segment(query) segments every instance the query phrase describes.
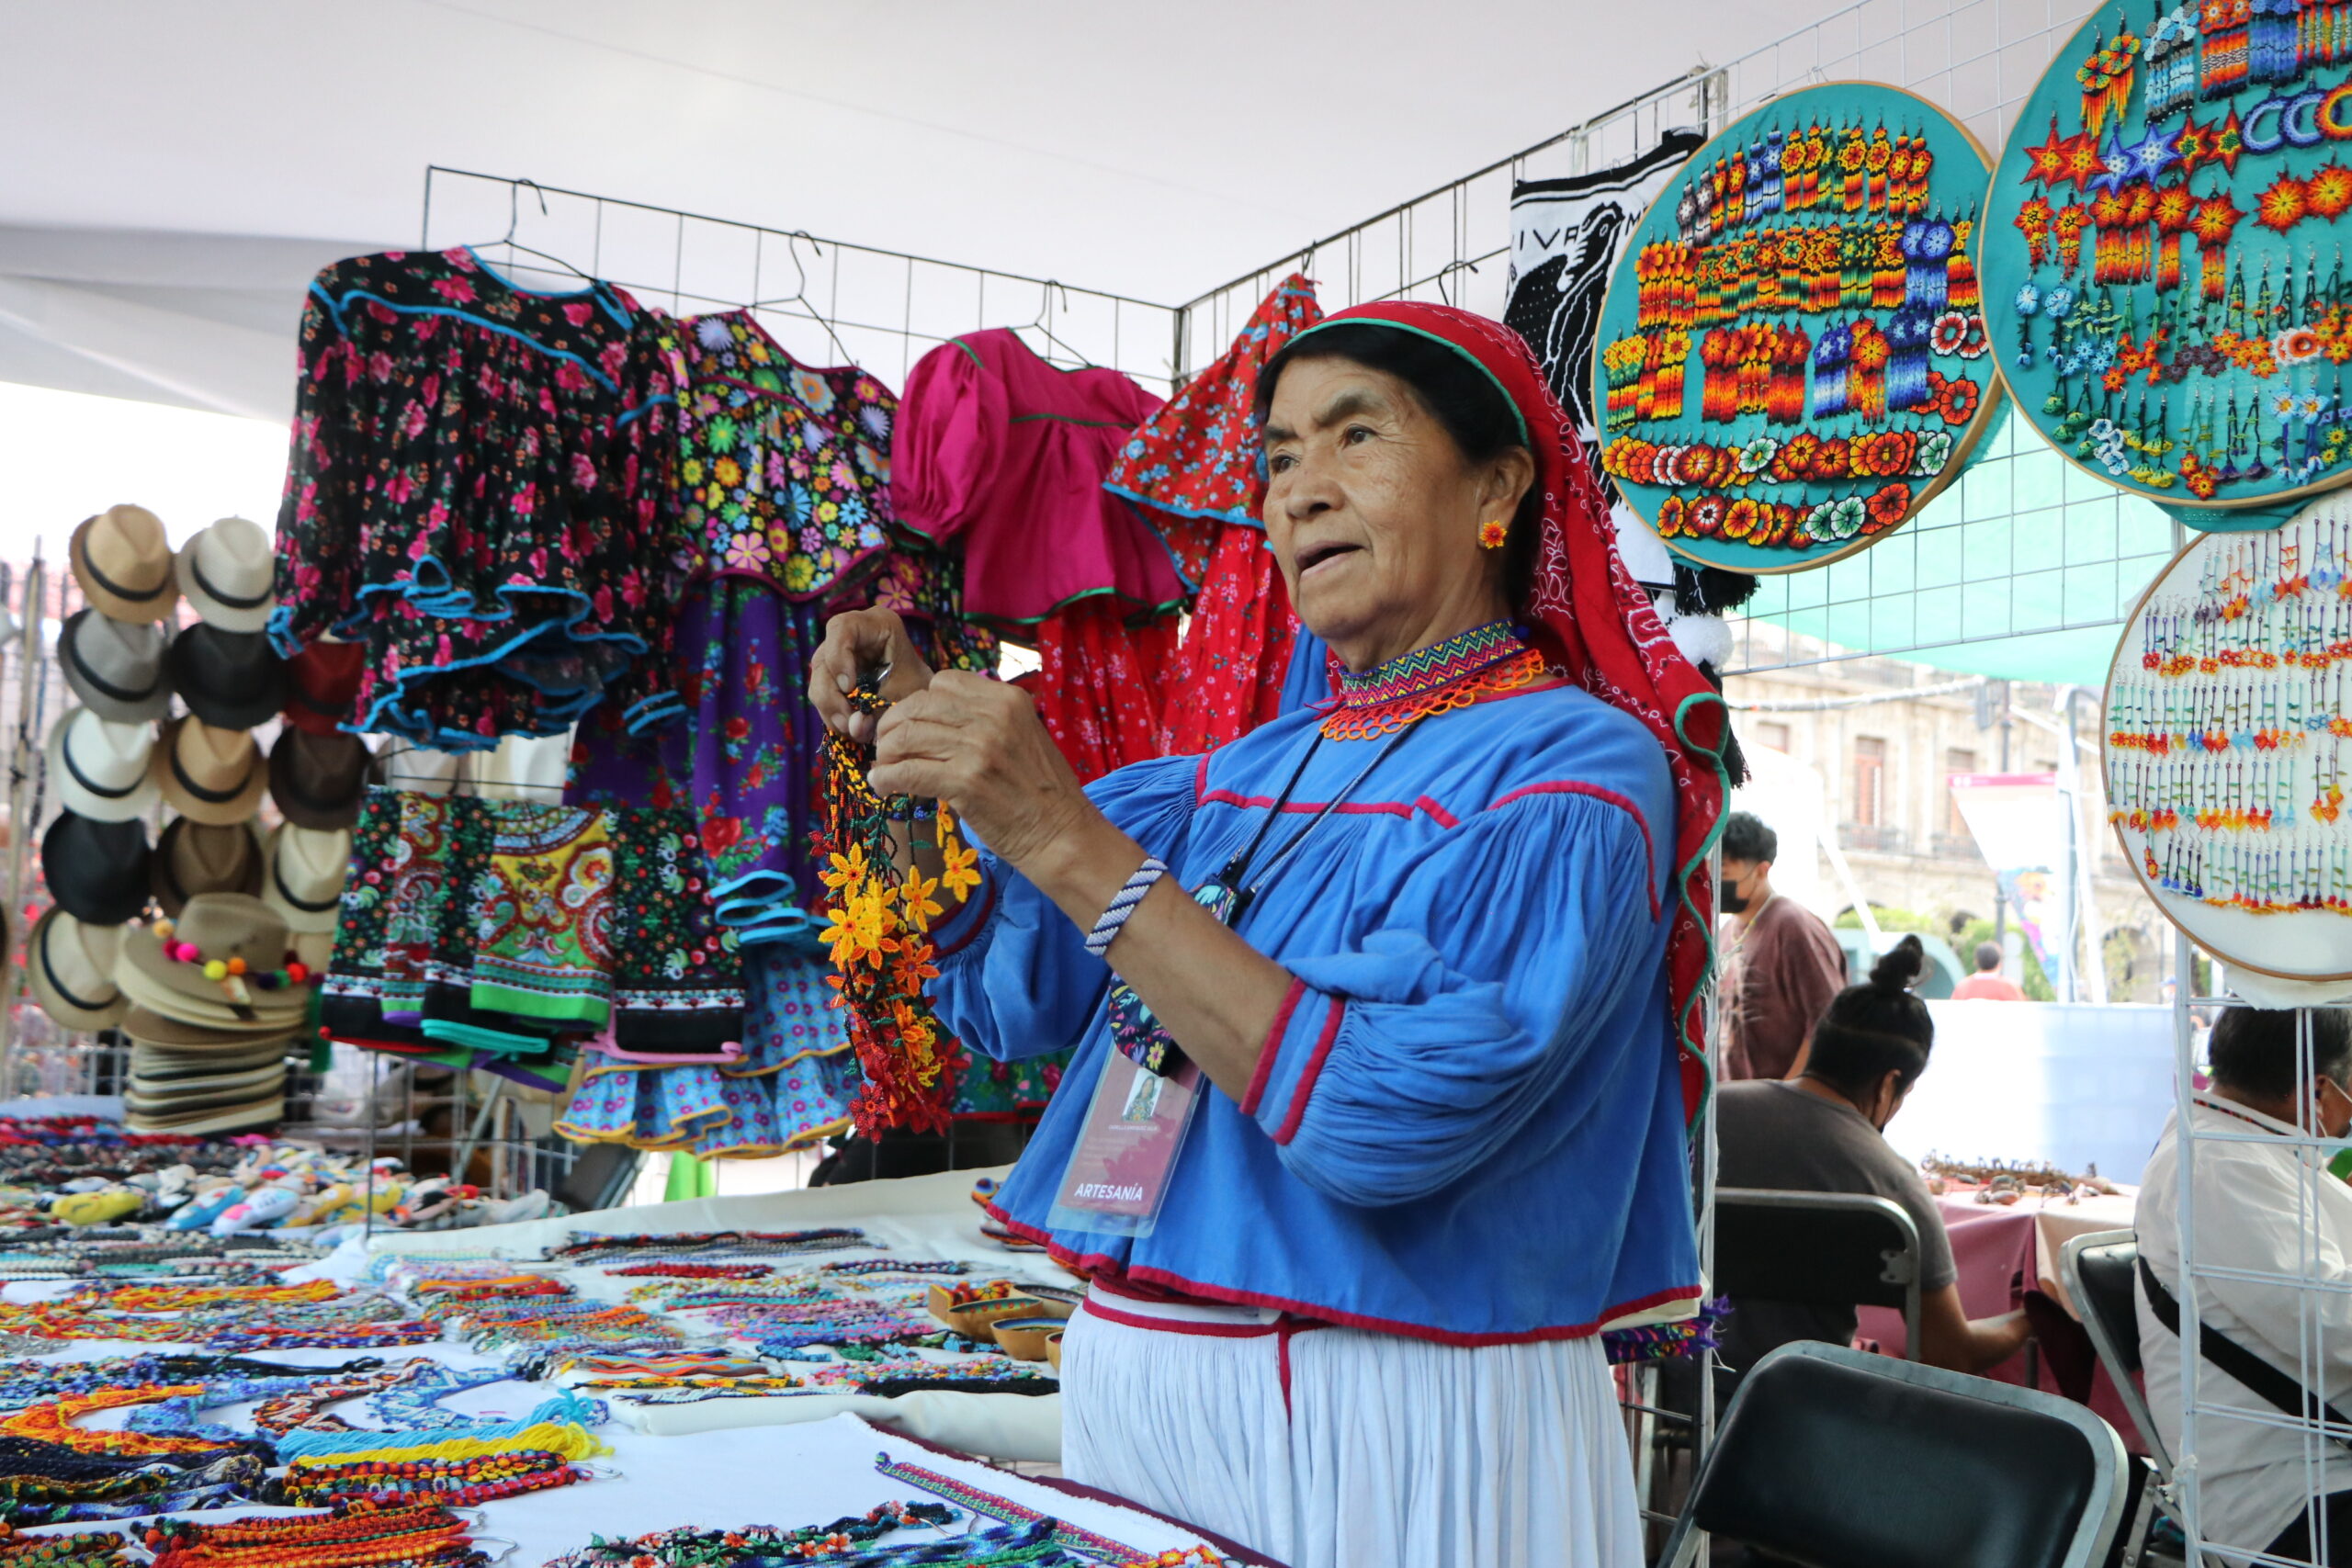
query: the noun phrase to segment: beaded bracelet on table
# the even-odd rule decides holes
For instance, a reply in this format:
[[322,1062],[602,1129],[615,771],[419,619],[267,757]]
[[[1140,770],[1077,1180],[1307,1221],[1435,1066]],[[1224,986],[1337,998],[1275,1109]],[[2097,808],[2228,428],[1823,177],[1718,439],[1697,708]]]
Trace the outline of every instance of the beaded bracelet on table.
[[114,1531],[32,1537],[13,1535],[0,1539],[0,1568],[119,1568],[128,1562],[126,1536]]
[[[939,892],[959,899],[980,884],[977,852],[961,842],[951,811],[938,811],[935,838],[944,868],[934,881],[916,867],[901,873],[893,860],[896,818],[908,817],[903,802],[881,798],[865,781],[873,749],[837,732],[827,732],[824,807],[813,843],[825,888],[828,926],[821,933],[832,965],[833,1005],[844,1010],[864,1082],[849,1111],[861,1133],[893,1127],[944,1131],[964,1050],[935,1016],[924,993],[924,981],[937,975],[930,923],[945,911]],[[888,706],[870,680],[850,694],[850,703],[861,712],[878,713]]]

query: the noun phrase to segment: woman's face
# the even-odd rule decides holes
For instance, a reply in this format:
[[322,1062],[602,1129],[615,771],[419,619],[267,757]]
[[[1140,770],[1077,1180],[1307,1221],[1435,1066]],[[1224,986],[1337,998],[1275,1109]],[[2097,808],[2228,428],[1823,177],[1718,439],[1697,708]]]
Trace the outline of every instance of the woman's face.
[[1531,455],[1517,447],[1485,464],[1469,464],[1445,428],[1400,378],[1343,358],[1319,356],[1288,363],[1275,387],[1263,435],[1270,480],[1261,518],[1299,617],[1357,671],[1510,614],[1502,585],[1501,551],[1480,548],[1479,529],[1487,519],[1510,521],[1534,473]]

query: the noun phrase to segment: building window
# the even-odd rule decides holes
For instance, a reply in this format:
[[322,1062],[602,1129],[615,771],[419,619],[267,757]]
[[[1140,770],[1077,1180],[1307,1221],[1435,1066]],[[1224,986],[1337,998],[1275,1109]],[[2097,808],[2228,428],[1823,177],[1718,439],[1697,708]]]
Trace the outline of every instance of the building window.
[[1791,732],[1789,724],[1765,721],[1755,725],[1755,737],[1758,744],[1787,754],[1791,754]]
[[1885,741],[1881,738],[1860,737],[1855,740],[1854,761],[1854,790],[1850,815],[1852,822],[1864,827],[1883,826]]
[[1957,797],[1951,786],[1951,776],[1974,773],[1978,767],[1977,754],[1973,750],[1962,749],[1948,749],[1945,757],[1945,772],[1947,778],[1945,793],[1945,832],[1956,838],[1965,836],[1969,830],[1959,807]]

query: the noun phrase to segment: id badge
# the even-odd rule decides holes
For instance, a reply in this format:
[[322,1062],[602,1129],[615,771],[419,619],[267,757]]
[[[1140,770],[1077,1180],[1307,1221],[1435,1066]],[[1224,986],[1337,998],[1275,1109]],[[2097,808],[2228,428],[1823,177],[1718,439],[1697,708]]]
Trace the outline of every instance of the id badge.
[[1049,1227],[1142,1238],[1152,1233],[1199,1097],[1200,1068],[1185,1060],[1167,1076],[1148,1071],[1116,1050],[1104,1053],[1104,1063],[1048,1221]]

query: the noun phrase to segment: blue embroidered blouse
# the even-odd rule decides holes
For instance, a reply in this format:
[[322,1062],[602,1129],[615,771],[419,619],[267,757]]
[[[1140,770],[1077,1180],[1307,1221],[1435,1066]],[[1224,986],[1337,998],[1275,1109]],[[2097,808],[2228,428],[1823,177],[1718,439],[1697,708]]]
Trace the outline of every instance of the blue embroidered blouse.
[[[999,1216],[1074,1264],[1207,1299],[1281,1308],[1317,1320],[1465,1345],[1578,1337],[1628,1322],[1682,1316],[1700,1292],[1681,1105],[1663,974],[1675,802],[1663,751],[1638,722],[1579,689],[1551,685],[1425,718],[1304,841],[1241,916],[1238,932],[1297,977],[1241,1101],[1206,1083],[1154,1231],[1143,1237],[1048,1228],[1048,1217],[1110,1044],[1107,964],[1084,952],[1081,932],[1024,877],[983,855],[984,884],[939,928],[938,1010],[969,1048],[1006,1060],[1077,1046],[1062,1087],[996,1201]],[[1132,764],[1089,786],[1094,803],[1191,888],[1216,874],[1255,830],[1316,734],[1318,714],[1299,711],[1210,754]],[[1323,740],[1255,859],[1262,868],[1312,810],[1362,771],[1384,739]]]

